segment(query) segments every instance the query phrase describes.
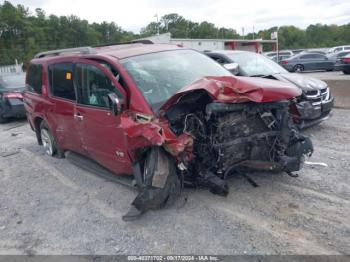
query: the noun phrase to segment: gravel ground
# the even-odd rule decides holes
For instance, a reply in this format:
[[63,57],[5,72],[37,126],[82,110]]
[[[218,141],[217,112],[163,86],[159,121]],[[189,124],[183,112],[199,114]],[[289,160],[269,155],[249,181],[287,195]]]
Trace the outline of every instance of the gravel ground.
[[327,163],[329,167],[307,166],[299,173],[299,178],[293,178],[283,174],[273,174],[263,173],[250,175],[260,187],[254,188],[243,177],[235,177],[230,180],[230,194],[225,198],[214,195],[206,190],[185,189],[184,195],[188,198],[187,203],[162,210],[148,212],[139,220],[126,223],[121,218],[136,195],[136,191],[86,172],[71,164],[67,160],[47,157],[37,144],[33,133],[25,122],[14,122],[0,126],[0,254],[181,254],[350,254],[350,180],[349,176],[350,170],[350,115],[348,110],[335,109],[332,118],[318,126],[304,131],[312,136],[315,147],[315,152],[310,161]]

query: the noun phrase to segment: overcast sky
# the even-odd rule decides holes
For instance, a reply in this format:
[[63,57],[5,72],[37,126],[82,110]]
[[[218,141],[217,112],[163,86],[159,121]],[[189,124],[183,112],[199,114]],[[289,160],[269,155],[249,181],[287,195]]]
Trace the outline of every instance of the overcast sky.
[[155,20],[154,16],[156,13],[160,16],[170,13],[177,13],[195,22],[208,21],[220,26],[234,28],[239,34],[245,27],[245,33],[251,32],[254,25],[256,32],[261,29],[266,29],[273,26],[290,25],[294,25],[304,29],[310,24],[318,23],[329,24],[345,24],[350,23],[350,0],[254,0],[191,0],[102,0],[89,1],[85,0],[9,0],[14,4],[22,4],[34,12],[35,8],[42,8],[47,14],[64,15],[69,15],[73,14],[90,22],[113,21],[124,29],[138,33],[142,27]]

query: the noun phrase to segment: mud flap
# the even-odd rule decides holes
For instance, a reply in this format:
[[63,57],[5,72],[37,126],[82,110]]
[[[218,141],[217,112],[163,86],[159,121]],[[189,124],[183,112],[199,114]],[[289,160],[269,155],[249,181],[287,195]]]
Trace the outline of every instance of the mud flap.
[[132,203],[132,206],[127,214],[123,216],[123,221],[128,221],[136,219],[145,212],[150,209],[162,208],[164,206],[173,204],[178,196],[180,195],[181,189],[181,183],[178,176],[174,159],[161,147],[152,147],[148,153],[145,160],[143,174],[143,184],[140,188],[140,192],[139,193]]

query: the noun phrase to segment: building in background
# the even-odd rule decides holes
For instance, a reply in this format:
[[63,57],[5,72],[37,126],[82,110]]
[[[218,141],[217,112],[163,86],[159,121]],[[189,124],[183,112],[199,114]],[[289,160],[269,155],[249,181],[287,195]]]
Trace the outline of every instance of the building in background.
[[272,47],[272,50],[276,50],[277,42],[276,40],[267,40],[257,39],[253,40],[235,39],[198,39],[176,38],[171,38],[171,33],[167,33],[159,35],[153,36],[137,40],[136,42],[147,42],[169,44],[174,44],[185,47],[194,49],[199,51],[212,50],[241,50],[254,52],[259,53],[263,52],[264,46],[269,45]]

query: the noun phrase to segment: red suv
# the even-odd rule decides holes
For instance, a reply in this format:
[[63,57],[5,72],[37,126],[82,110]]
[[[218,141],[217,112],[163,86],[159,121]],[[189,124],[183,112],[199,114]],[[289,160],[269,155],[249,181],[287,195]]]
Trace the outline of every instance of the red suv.
[[291,120],[288,109],[294,97],[299,96],[301,91],[293,85],[273,80],[236,77],[211,59],[199,52],[170,45],[146,44],[126,44],[91,48],[89,47],[51,51],[37,54],[30,64],[27,74],[27,89],[24,100],[29,122],[37,137],[38,143],[43,146],[48,154],[62,157],[73,151],[75,155],[87,157],[117,175],[129,175],[140,191],[124,219],[134,219],[148,209],[162,206],[174,200],[184,185],[207,186],[214,193],[224,195],[228,193],[227,177],[234,174],[260,170],[291,173],[300,169],[305,155],[311,155],[313,150],[311,141],[300,134]]

